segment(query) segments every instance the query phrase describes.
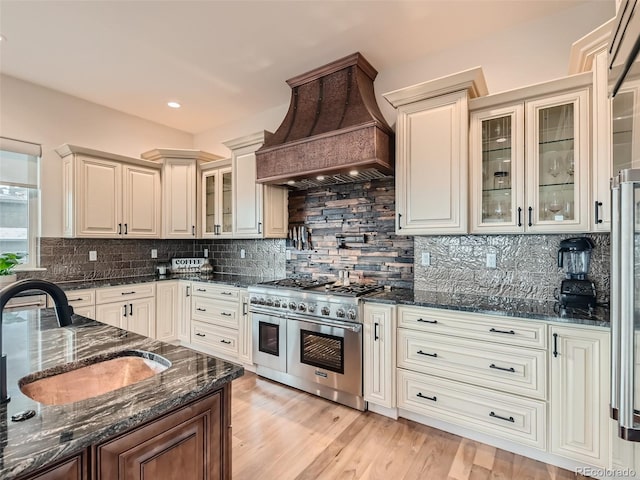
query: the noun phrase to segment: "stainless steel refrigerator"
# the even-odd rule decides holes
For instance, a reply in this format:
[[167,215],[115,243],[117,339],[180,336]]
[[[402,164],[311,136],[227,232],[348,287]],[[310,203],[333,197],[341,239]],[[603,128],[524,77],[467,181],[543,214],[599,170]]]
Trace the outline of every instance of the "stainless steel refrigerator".
[[612,418],[618,421],[618,435],[627,441],[640,442],[640,363],[638,356],[640,349],[640,169],[625,169],[612,179],[611,258],[611,397],[610,403]]

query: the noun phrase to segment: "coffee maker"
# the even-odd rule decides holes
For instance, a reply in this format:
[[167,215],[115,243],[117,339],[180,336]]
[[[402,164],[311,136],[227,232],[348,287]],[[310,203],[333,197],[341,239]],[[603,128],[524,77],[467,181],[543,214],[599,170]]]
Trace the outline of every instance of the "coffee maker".
[[587,278],[589,268],[591,251],[596,246],[591,239],[586,237],[578,237],[564,240],[560,242],[558,253],[558,268],[566,268],[566,278],[562,281],[558,300],[562,308],[576,308],[593,309],[596,305],[596,293],[595,286],[592,281]]

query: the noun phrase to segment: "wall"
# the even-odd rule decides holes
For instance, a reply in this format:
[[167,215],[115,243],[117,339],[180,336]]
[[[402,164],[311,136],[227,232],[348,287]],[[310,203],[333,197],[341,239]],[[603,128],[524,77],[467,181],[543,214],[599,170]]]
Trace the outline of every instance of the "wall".
[[[173,257],[202,257],[204,248],[209,248],[209,256],[215,272],[244,274],[258,277],[281,278],[285,276],[284,249],[284,240],[206,240],[88,239],[41,238],[41,265],[47,270],[18,273],[19,278],[37,278],[55,281],[78,281],[155,275],[158,263],[168,263]],[[91,249],[97,251],[97,261],[88,261]],[[158,259],[151,259],[151,249],[158,249]],[[240,259],[240,249],[245,249],[246,259]]]
[[74,97],[2,74],[0,78],[0,96],[2,100],[0,111],[0,131],[2,136],[41,144],[43,151],[40,174],[42,199],[41,232],[44,237],[62,236],[62,175],[61,160],[54,150],[64,142],[132,157],[139,157],[141,153],[157,147],[193,148],[193,138],[191,134],[170,128],[126,114]]
[[[400,287],[413,287],[413,237],[395,236],[395,187],[393,177],[369,182],[339,185],[302,191],[289,191],[289,217],[291,226],[304,225],[309,230],[312,250],[297,250],[290,246],[291,260],[287,261],[286,271],[288,275],[306,275],[336,279],[339,270],[348,269],[355,281],[372,282]],[[337,248],[336,235],[344,235],[345,248]]]

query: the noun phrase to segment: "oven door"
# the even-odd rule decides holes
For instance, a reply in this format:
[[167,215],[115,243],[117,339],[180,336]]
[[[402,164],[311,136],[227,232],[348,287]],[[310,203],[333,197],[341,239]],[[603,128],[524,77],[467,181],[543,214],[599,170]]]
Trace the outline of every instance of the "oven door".
[[270,314],[252,312],[253,342],[253,360],[255,364],[266,367],[279,372],[286,372],[286,347],[287,323],[286,318]]
[[348,322],[328,322],[295,317],[289,318],[287,332],[289,342],[287,355],[288,359],[288,373],[305,380],[359,396],[362,396],[362,325]]

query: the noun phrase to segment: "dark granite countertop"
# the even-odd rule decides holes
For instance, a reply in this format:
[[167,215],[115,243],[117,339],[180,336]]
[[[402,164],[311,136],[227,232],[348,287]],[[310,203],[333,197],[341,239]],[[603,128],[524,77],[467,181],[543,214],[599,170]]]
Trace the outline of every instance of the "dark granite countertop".
[[142,283],[170,280],[182,280],[224,284],[244,288],[259,283],[277,279],[274,277],[264,277],[243,275],[216,273],[208,275],[201,275],[197,273],[186,273],[182,274],[155,275],[94,280],[86,280],[62,282],[54,282],[64,290],[69,291],[79,289],[86,289]]
[[597,307],[590,315],[588,311],[575,310],[563,312],[559,310],[556,302],[500,297],[425,291],[398,288],[390,291],[383,291],[371,294],[365,297],[365,301],[401,305],[410,305],[497,315],[593,326],[609,327],[609,308]]
[[[243,375],[243,367],[182,347],[164,343],[75,315],[72,326],[59,328],[52,309],[34,310],[5,311],[3,315],[3,341],[7,359],[9,403],[0,407],[0,478],[7,479],[29,472],[131,428],[202,396]],[[170,361],[171,365],[168,369],[140,382],[93,398],[64,405],[50,406],[39,403],[22,394],[18,386],[18,380],[31,373],[123,350],[140,350],[159,355]],[[36,416],[22,422],[12,422],[11,416],[28,409],[35,410]]]

